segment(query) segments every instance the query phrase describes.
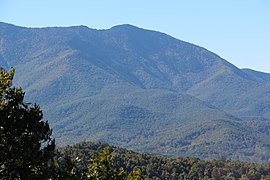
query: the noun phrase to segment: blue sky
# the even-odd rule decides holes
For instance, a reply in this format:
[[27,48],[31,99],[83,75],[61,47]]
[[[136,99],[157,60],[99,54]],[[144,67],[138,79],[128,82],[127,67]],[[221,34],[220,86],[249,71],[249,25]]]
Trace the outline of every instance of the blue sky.
[[122,0],[56,0],[0,0],[0,21],[22,26],[33,27],[58,26],[85,25],[92,28],[99,29],[106,29],[119,24],[130,24],[147,29],[157,30],[173,36],[179,39],[193,43],[206,48],[216,53],[228,61],[241,68],[250,68],[270,73],[270,0],[168,0],[136,0],[132,1]]

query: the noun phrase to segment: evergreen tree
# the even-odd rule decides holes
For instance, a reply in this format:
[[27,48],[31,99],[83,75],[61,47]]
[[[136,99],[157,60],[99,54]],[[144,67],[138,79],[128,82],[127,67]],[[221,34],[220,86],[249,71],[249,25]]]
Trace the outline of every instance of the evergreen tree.
[[24,93],[20,87],[12,87],[12,82],[15,70],[13,69],[8,72],[1,68],[0,69],[0,175],[1,179],[39,179],[37,178],[45,179],[49,177],[52,173],[50,169],[53,161],[55,146],[54,139],[51,137],[52,131],[49,126],[48,122],[41,121],[43,116],[39,106],[35,104],[25,103],[24,100]]
[[90,163],[88,167],[89,172],[87,176],[88,176],[88,179],[110,180],[120,180],[125,178],[126,176],[126,174],[123,168],[121,168],[118,170],[114,169],[112,163],[111,158],[112,160],[112,155],[111,155],[109,147],[105,147],[104,149],[100,151],[97,155],[93,155],[90,161]]

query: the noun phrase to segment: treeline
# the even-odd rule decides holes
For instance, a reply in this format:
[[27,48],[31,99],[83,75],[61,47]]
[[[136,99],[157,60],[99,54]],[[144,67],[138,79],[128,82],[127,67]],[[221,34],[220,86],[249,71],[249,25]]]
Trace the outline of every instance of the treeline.
[[[247,163],[238,161],[218,160],[201,160],[197,158],[166,158],[145,154],[141,154],[121,148],[110,146],[110,149],[112,157],[112,165],[114,169],[118,169],[122,167],[126,172],[128,174],[136,170],[140,170],[141,174],[144,179],[242,179],[240,180],[251,179],[257,180],[260,179],[270,179],[270,165],[264,164]],[[74,160],[77,159],[75,165],[83,169],[87,167],[89,161],[93,155],[101,151],[106,145],[99,143],[83,142],[78,144],[61,148],[57,150],[57,158],[60,162],[64,157],[70,157]]]

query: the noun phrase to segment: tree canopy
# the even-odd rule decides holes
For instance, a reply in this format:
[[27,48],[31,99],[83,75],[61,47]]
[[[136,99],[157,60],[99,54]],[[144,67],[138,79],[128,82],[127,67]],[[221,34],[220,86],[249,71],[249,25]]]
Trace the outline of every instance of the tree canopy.
[[34,179],[43,177],[45,178],[48,174],[50,164],[53,159],[55,147],[55,143],[52,137],[52,131],[49,126],[48,122],[42,121],[43,115],[38,105],[24,102],[24,96],[25,94],[20,87],[12,87],[12,82],[15,70],[13,69],[8,72],[1,68],[0,71],[0,135],[0,176],[5,178],[3,179]]

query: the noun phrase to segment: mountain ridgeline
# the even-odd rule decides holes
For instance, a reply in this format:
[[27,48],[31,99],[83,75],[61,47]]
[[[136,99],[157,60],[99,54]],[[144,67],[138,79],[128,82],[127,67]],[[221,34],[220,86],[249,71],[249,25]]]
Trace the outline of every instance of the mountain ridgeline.
[[203,48],[174,38],[170,36],[159,32],[142,29],[131,25],[119,25],[107,30],[96,30],[83,26],[65,27],[29,28],[15,26],[10,24],[0,23],[0,66],[9,69],[15,66],[16,72],[14,83],[23,87],[27,94],[27,101],[39,103],[44,111],[45,119],[49,120],[55,136],[60,145],[72,144],[83,140],[100,141],[138,151],[172,157],[183,156],[194,156],[206,159],[223,158],[259,162],[268,162],[270,155],[270,74],[255,71],[248,69],[239,69],[217,55]]

